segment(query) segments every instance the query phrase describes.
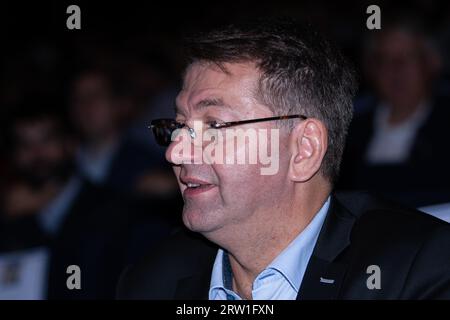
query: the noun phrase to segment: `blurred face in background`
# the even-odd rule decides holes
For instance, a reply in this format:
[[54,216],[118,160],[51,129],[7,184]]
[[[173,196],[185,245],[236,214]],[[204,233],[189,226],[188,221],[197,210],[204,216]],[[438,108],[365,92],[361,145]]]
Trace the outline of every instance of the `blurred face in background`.
[[105,77],[100,74],[94,73],[86,73],[79,77],[75,82],[73,88],[71,106],[73,118],[77,127],[84,138],[88,140],[100,140],[110,136],[116,132],[118,125],[119,112],[108,82]]
[[430,67],[423,39],[405,31],[394,29],[380,35],[376,42],[371,62],[369,66],[372,80],[378,93],[382,99],[388,103],[391,108],[406,109],[414,109],[425,98],[428,93],[428,84],[430,80]]
[[70,175],[72,168],[73,145],[59,129],[56,120],[50,117],[45,117],[34,120],[24,120],[20,121],[14,125],[14,141],[13,164],[16,168],[20,177],[29,183],[38,186],[52,180],[56,181],[65,179]]

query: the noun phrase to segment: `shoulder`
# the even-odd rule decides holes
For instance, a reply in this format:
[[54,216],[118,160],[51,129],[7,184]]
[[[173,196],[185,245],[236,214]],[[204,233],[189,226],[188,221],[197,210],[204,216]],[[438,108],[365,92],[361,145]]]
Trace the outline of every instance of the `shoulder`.
[[127,268],[120,279],[117,292],[118,299],[169,299],[173,298],[176,288],[178,280],[210,268],[214,261],[218,247],[199,235],[183,229],[174,234],[166,241],[160,244],[157,249],[151,252],[140,261],[134,265]]
[[418,229],[425,233],[440,227],[446,229],[450,228],[448,223],[416,209],[405,206],[371,194],[366,192],[339,192],[335,194],[337,202],[355,217],[359,226],[366,226],[370,225],[374,227],[385,229],[394,228],[402,226],[400,233]]
[[358,278],[356,275],[372,264],[378,265],[382,271],[384,287],[392,294],[396,292],[394,297],[407,299],[434,298],[450,298],[450,225],[444,221],[423,212],[410,208],[405,207],[362,193],[354,194],[347,194],[340,198],[336,197],[339,202],[354,219],[354,223],[351,234],[349,251],[352,261],[352,267],[354,278]]
[[352,233],[352,238],[375,236],[379,242],[383,242],[383,239],[405,241],[422,242],[429,238],[434,236],[437,230],[442,230],[443,233],[450,235],[450,224],[421,211],[398,204],[372,195],[364,192],[351,192],[336,194],[336,198],[341,206],[342,206],[356,219]]

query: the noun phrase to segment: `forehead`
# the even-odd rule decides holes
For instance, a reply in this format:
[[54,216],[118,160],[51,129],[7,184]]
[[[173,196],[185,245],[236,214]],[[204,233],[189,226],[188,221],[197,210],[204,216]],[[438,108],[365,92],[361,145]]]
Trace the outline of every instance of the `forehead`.
[[238,102],[237,100],[254,99],[258,81],[260,75],[256,66],[252,63],[225,63],[222,68],[212,63],[202,63],[198,62],[189,66],[184,78],[183,88],[177,98],[177,107],[193,109],[208,105],[208,102],[219,101],[225,105],[231,105]]

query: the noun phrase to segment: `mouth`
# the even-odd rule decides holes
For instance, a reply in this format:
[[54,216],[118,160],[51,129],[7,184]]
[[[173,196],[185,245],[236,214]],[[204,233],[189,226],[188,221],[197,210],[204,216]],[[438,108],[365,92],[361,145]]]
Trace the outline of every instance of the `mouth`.
[[183,192],[183,196],[185,197],[189,197],[199,195],[204,193],[216,187],[216,185],[200,180],[192,178],[184,178],[180,180],[186,187],[186,188]]

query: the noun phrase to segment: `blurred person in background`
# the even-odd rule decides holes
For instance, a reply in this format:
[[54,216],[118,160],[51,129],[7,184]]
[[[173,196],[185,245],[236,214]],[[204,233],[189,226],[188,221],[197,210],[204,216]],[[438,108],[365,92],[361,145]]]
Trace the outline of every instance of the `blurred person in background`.
[[408,20],[385,24],[382,29],[371,38],[367,45],[364,65],[367,76],[375,94],[374,98],[362,111],[358,110],[350,128],[348,142],[344,158],[340,187],[346,189],[364,189],[380,193],[388,197],[412,206],[426,205],[450,200],[450,177],[448,141],[446,132],[450,118],[449,101],[448,96],[437,95],[434,90],[440,67],[440,56],[420,27]]
[[129,108],[129,104],[133,102],[127,91],[125,80],[118,80],[119,75],[105,68],[92,67],[81,71],[73,82],[70,105],[72,117],[76,127],[81,137],[81,144],[77,154],[77,163],[82,174],[95,184],[107,186],[115,190],[131,194],[142,193],[148,196],[170,196],[176,189],[176,182],[170,173],[165,174],[162,155],[153,153],[147,148],[135,140],[128,138],[124,133],[127,126],[125,113]]
[[[165,220],[153,215],[130,198],[126,198],[113,191],[94,185],[77,173],[74,159],[76,142],[66,123],[60,115],[48,106],[49,102],[34,100],[19,108],[10,125],[11,154],[12,174],[1,198],[0,226],[0,299],[74,299],[113,298],[118,275],[126,265],[138,259],[140,255],[170,233],[170,226]],[[69,265],[78,265],[81,270],[81,290],[68,290],[66,283],[68,275],[66,271]]]

